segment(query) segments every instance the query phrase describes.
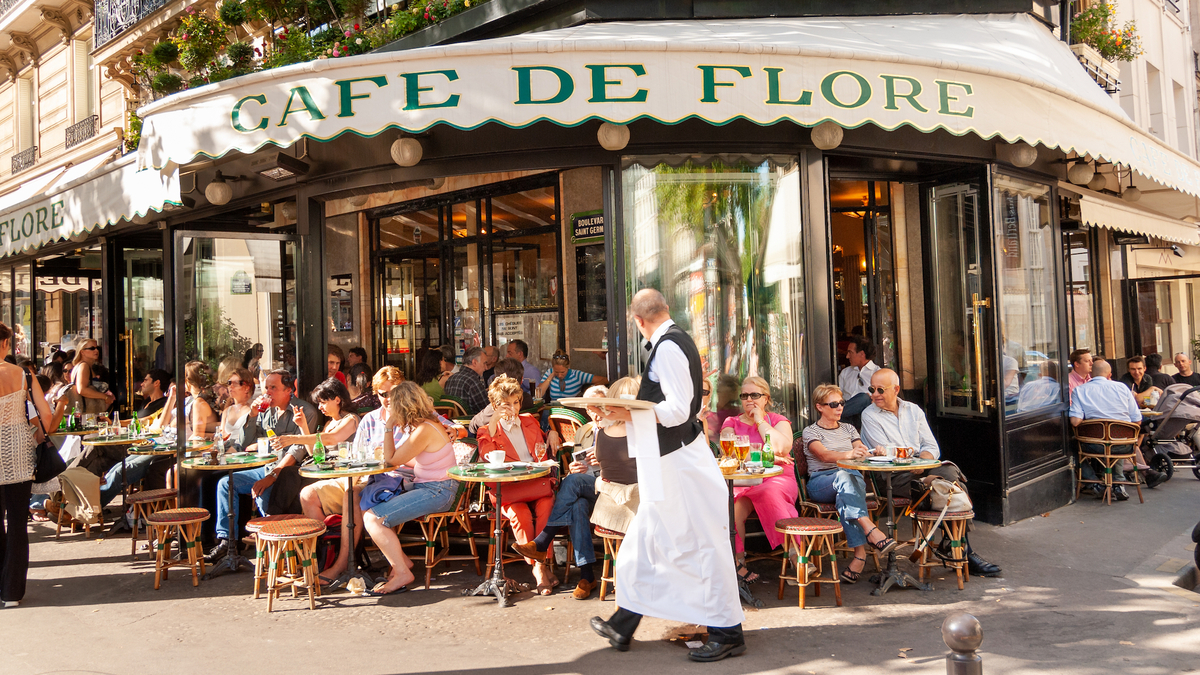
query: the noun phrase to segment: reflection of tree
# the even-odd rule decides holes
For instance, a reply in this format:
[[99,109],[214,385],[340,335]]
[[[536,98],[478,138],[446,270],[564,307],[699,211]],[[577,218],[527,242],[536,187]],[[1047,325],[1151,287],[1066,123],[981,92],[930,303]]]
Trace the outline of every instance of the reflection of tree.
[[199,318],[184,318],[184,361],[203,360],[215,367],[221,359],[231,355],[243,355],[253,344],[251,339],[240,335],[234,322],[224,314],[224,309],[217,303],[202,303],[198,311]]

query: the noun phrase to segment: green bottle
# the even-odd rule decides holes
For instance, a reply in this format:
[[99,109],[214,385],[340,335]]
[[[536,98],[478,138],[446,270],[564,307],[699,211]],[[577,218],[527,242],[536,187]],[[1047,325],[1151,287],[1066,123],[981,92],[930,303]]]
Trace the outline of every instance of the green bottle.
[[764,442],[762,449],[762,464],[764,468],[772,468],[774,465],[774,453],[771,444],[771,438],[769,433]]
[[319,432],[316,436],[316,440],[313,451],[313,458],[316,463],[321,463],[325,462],[325,448],[322,442]]
[[131,421],[129,427],[129,432],[134,435],[139,435],[141,432],[141,428],[137,412],[133,412]]

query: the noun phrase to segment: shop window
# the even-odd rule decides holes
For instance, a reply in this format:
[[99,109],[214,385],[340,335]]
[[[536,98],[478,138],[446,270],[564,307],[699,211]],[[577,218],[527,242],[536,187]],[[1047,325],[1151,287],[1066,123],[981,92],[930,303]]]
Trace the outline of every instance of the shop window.
[[0,321],[7,326],[12,326],[13,308],[13,272],[11,268],[5,268],[0,271]]
[[1093,355],[1104,353],[1103,343],[1100,337],[1098,304],[1099,298],[1093,264],[1093,231],[1063,232],[1064,268],[1066,279],[1066,307],[1070,332],[1070,349],[1089,349]]
[[1006,414],[1022,413],[1057,404],[1062,401],[1057,303],[1058,295],[1054,258],[1057,248],[1050,216],[1049,187],[1004,176],[997,176],[994,196],[997,276],[999,280],[997,312],[1001,334],[1001,381]]
[[[1156,351],[1162,355],[1165,362],[1170,362],[1173,353],[1172,326],[1174,320],[1172,298],[1172,287],[1174,282],[1157,282],[1155,286],[1155,295],[1156,317],[1154,328],[1157,347]],[[1152,353],[1150,349],[1145,349],[1146,354]]]
[[440,238],[439,225],[439,208],[408,212],[384,218],[380,221],[379,234],[379,246],[386,249],[400,248],[434,242]]
[[[713,402],[719,413],[736,414],[740,381],[748,375],[762,376],[770,383],[774,410],[790,417],[797,431],[808,421],[808,383],[805,378],[805,310],[800,181],[796,160],[789,157],[699,159],[683,156],[627,160],[623,173],[624,220],[626,248],[627,300],[640,288],[657,288],[666,296],[674,320],[695,339],[705,370],[715,382]],[[640,373],[642,354],[636,347],[630,353],[630,372]],[[630,335],[636,335],[636,328],[631,322]]]
[[12,327],[20,326],[27,342],[34,341],[33,326],[33,320],[34,314],[33,309],[32,277],[30,265],[26,264],[14,268],[14,313]]
[[490,203],[490,212],[491,232],[499,235],[516,230],[533,229],[557,225],[556,187],[541,187],[491,198]]

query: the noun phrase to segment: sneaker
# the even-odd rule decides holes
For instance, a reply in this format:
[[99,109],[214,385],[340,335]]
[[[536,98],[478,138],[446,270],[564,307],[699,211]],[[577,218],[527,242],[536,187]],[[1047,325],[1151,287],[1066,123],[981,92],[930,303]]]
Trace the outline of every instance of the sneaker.
[[1099,498],[1103,498],[1105,493],[1104,488],[1099,485],[1092,485],[1084,489],[1085,493],[1089,494],[1094,497]]
[[1125,490],[1124,486],[1118,486],[1113,487],[1113,497],[1119,501],[1127,501],[1129,497]]

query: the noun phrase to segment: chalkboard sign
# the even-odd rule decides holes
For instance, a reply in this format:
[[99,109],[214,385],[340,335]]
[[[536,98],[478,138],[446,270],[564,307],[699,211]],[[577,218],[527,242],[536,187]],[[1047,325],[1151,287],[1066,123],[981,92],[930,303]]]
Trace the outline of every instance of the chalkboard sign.
[[577,301],[579,322],[598,321],[607,321],[606,272],[603,243],[576,247]]

